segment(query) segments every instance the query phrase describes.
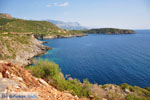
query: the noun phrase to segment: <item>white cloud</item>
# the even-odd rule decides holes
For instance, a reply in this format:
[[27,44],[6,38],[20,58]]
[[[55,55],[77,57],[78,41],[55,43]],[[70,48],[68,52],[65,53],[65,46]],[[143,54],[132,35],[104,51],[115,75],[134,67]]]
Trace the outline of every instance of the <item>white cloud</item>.
[[54,3],[52,3],[45,6],[48,7],[55,6],[60,7],[64,7],[69,5],[69,3],[68,2],[60,3],[56,3],[58,2]]
[[55,6],[62,7],[68,6],[70,4],[67,2],[63,2],[65,3],[54,3]]

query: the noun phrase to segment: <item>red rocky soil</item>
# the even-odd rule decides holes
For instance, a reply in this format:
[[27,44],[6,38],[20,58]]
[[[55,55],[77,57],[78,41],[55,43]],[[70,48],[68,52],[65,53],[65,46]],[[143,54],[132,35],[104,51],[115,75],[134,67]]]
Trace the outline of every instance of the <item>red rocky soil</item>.
[[[42,79],[32,76],[31,72],[27,70],[22,66],[14,65],[14,64],[3,61],[0,61],[0,92],[5,92],[10,93],[17,92],[21,93],[22,92],[32,92],[37,93],[38,99],[35,100],[88,100],[85,98],[79,98],[76,96],[74,96],[67,92],[62,92],[56,89],[50,85]],[[9,99],[3,99],[6,100],[11,100]],[[26,99],[21,99],[22,100],[28,100]],[[19,99],[17,99],[17,100],[21,100]]]

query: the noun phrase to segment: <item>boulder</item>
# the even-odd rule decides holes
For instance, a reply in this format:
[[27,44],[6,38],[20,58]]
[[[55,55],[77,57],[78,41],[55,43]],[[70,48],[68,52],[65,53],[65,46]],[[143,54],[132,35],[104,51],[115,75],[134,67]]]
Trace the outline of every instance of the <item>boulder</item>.
[[128,94],[132,92],[128,89],[126,88],[125,88],[124,92]]
[[38,80],[42,85],[49,86],[49,84],[42,79],[39,78]]

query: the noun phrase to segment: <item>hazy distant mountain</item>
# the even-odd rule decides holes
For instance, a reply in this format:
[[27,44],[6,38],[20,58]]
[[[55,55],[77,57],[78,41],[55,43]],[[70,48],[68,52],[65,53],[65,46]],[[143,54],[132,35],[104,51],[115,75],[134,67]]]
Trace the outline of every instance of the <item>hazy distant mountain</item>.
[[61,28],[71,30],[82,30],[87,28],[83,26],[82,26],[77,22],[66,22],[53,20],[45,20],[52,23],[56,25]]

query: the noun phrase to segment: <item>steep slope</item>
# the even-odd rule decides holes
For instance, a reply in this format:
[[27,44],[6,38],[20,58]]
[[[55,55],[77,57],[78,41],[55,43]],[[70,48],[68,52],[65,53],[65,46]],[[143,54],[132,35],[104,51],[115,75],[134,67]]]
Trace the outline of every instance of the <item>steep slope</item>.
[[1,34],[0,37],[0,60],[7,60],[11,62],[23,65],[27,65],[32,63],[32,60],[31,59],[35,56],[45,53],[46,49],[47,50],[51,48],[42,45],[42,42],[33,37],[25,35],[19,35],[5,34]]
[[[72,96],[70,93],[64,92],[59,91],[51,86],[46,82],[42,79],[38,78],[35,78],[30,72],[23,68],[23,66],[21,67],[17,65],[12,64],[5,61],[0,61],[0,92],[8,93],[12,94],[13,93],[17,95],[17,93],[21,93],[19,94],[24,95],[23,93],[27,92],[35,95],[37,99],[35,100],[88,100],[86,99],[80,99],[76,96]],[[0,99],[7,100],[7,98],[2,98],[2,94],[0,94]],[[19,98],[22,100],[32,100],[34,99],[29,99],[27,96],[26,99],[23,99]],[[16,100],[16,96],[12,97]]]

